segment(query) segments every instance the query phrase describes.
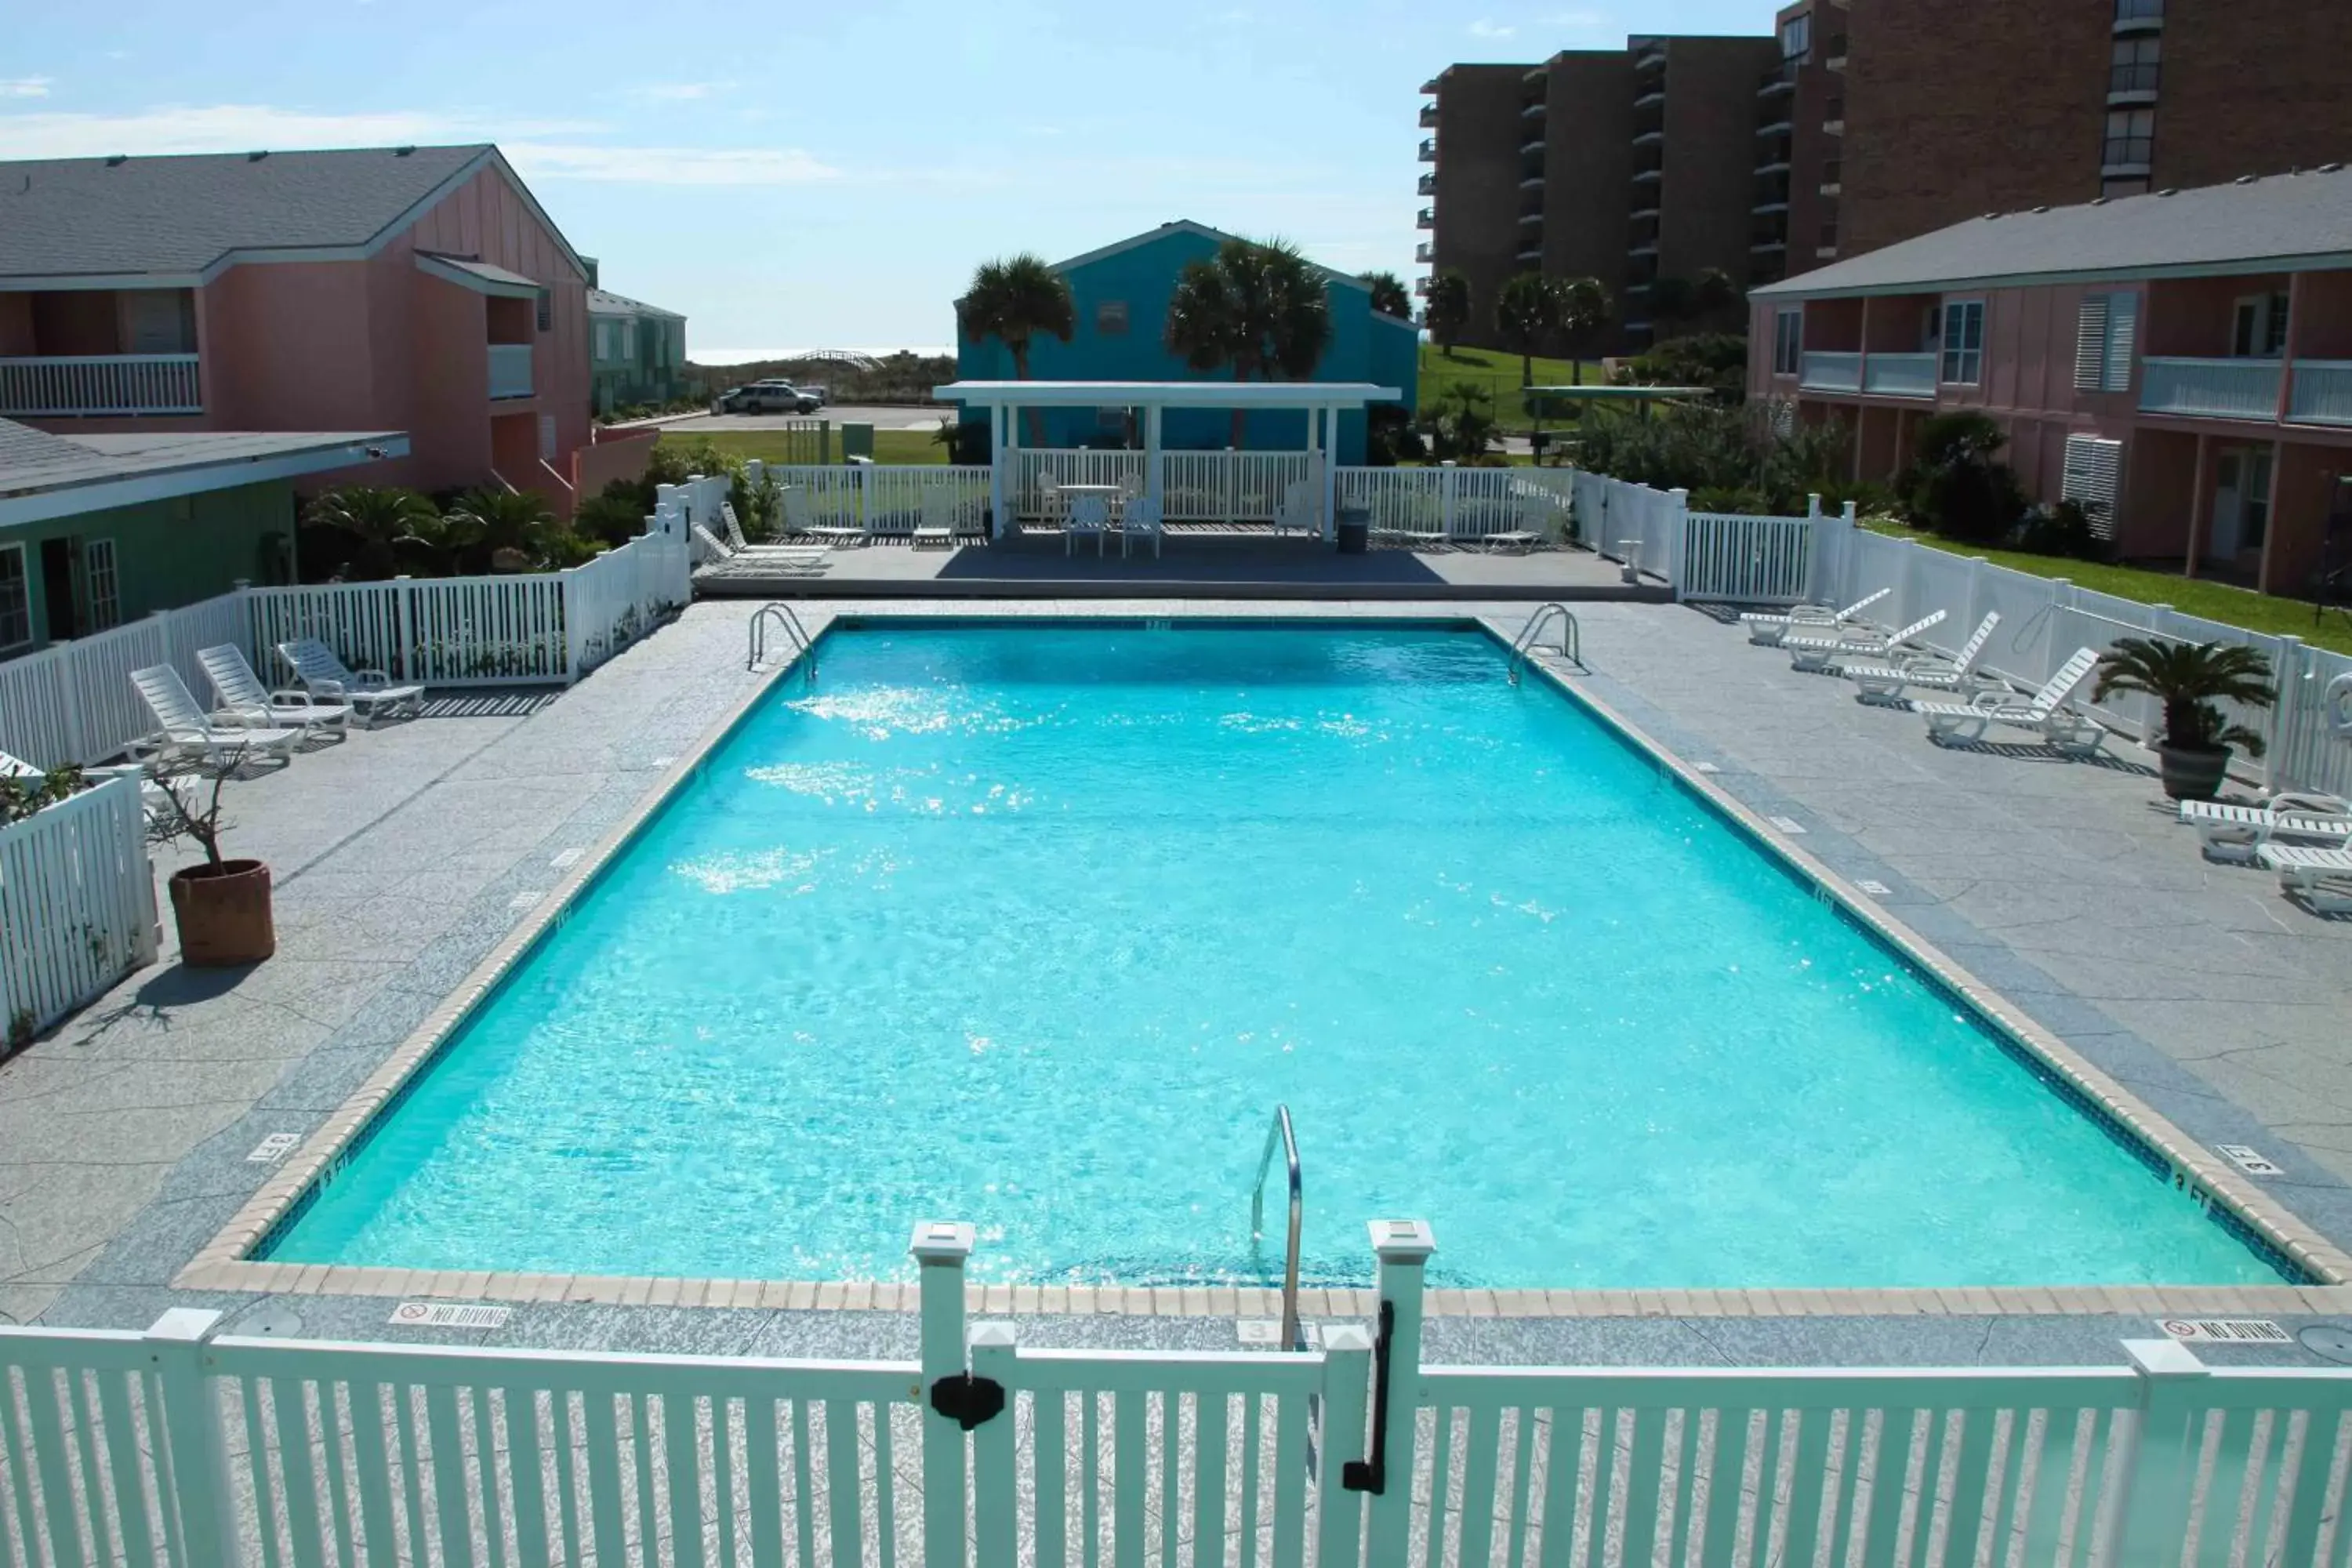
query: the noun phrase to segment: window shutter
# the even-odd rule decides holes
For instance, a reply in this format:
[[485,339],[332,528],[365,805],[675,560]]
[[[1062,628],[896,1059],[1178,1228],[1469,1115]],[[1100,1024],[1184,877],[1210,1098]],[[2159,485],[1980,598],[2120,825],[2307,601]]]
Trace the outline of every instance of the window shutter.
[[2105,382],[2105,356],[2108,343],[2110,313],[2108,298],[2104,295],[2084,296],[2078,307],[2078,328],[2074,384],[2076,391],[2095,391],[2103,389]]
[[2115,510],[2118,495],[2123,442],[2077,433],[2065,439],[2061,498],[2081,505],[2088,517],[2095,535],[2105,540],[2115,537]]
[[2136,342],[2137,297],[2129,293],[2111,296],[2107,314],[2105,373],[2102,386],[2107,392],[2121,392],[2128,389]]

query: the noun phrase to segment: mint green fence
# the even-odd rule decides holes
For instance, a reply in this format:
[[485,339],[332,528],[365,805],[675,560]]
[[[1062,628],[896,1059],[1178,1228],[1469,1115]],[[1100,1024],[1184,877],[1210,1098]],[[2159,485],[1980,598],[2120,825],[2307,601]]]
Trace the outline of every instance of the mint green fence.
[[8,1568],[536,1568],[551,1563],[685,1568],[2009,1568],[2342,1563],[2352,1372],[2206,1368],[2173,1342],[2127,1342],[2125,1365],[2072,1369],[1690,1370],[1423,1365],[1420,1280],[1430,1232],[1409,1221],[1375,1226],[1381,1309],[1376,1324],[1327,1324],[1318,1347],[1283,1352],[1066,1350],[1024,1346],[1013,1323],[966,1323],[969,1226],[919,1226],[919,1359],[832,1362],[329,1343],[215,1335],[216,1312],[173,1310],[146,1333],[0,1329],[0,1563]]

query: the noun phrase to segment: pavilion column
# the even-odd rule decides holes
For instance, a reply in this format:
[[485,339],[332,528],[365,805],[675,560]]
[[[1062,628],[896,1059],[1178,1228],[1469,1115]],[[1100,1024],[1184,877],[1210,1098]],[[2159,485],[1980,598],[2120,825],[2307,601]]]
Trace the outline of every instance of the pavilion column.
[[989,405],[990,429],[992,515],[994,526],[994,536],[999,539],[1010,537],[1018,530],[1010,515],[1006,443],[1007,412],[1003,405],[992,404]]
[[1003,411],[1005,426],[1002,482],[1006,492],[1007,500],[1004,516],[1008,535],[1018,538],[1020,531],[1018,507],[1021,500],[1019,484],[1021,408],[1016,405],[1007,405]]
[[1323,497],[1322,537],[1326,542],[1336,542],[1336,528],[1338,423],[1341,411],[1335,405],[1321,411],[1321,416],[1326,422],[1327,437],[1323,446],[1321,484]]
[[1151,501],[1164,506],[1164,489],[1162,469],[1162,406],[1155,401],[1145,407],[1145,494]]

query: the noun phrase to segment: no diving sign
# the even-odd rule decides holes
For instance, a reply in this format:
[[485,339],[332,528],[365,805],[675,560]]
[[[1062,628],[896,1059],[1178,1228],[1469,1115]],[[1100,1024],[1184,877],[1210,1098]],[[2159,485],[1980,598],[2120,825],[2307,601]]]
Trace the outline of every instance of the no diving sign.
[[504,1326],[512,1312],[507,1306],[415,1301],[404,1301],[397,1305],[387,1321],[390,1326],[450,1328],[472,1330],[494,1330]]
[[2278,1322],[2263,1320],[2171,1318],[2158,1321],[2159,1328],[2173,1340],[2184,1343],[2225,1344],[2284,1344],[2293,1342],[2292,1337]]

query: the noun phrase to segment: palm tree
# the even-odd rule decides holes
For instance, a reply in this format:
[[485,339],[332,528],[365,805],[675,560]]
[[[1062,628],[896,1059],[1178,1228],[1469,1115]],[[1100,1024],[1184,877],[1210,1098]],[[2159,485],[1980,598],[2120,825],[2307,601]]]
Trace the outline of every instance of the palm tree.
[[1410,293],[1404,282],[1393,272],[1381,270],[1360,273],[1358,279],[1368,285],[1370,290],[1370,307],[1376,312],[1409,321],[1412,315]]
[[[1333,334],[1326,284],[1321,271],[1287,242],[1236,239],[1223,242],[1214,258],[1189,262],[1181,273],[1171,300],[1164,332],[1165,344],[1196,371],[1207,372],[1231,366],[1237,380],[1310,377]],[[1232,415],[1232,445],[1242,445],[1245,414],[1237,407]]]
[[1472,313],[1472,298],[1468,279],[1460,270],[1448,268],[1433,275],[1423,311],[1423,323],[1445,357],[1452,358],[1460,335],[1469,324]]
[[482,488],[463,494],[443,520],[445,534],[438,542],[453,560],[464,561],[474,569],[520,570],[562,552],[562,544],[554,536],[564,530],[539,493]]
[[346,574],[364,579],[380,579],[392,574],[402,542],[425,536],[439,523],[439,512],[428,497],[405,488],[344,485],[324,492],[310,500],[302,520],[310,526],[345,534],[357,548],[358,560],[341,563]]
[[1025,252],[982,264],[957,309],[962,329],[976,339],[994,337],[1004,344],[1013,361],[1016,379],[1028,379],[1030,345],[1034,337],[1045,333],[1066,344],[1074,335],[1076,313],[1067,279],[1035,254]]
[[1558,281],[1534,272],[1522,272],[1507,279],[1497,296],[1496,328],[1505,343],[1517,352],[1522,359],[1522,387],[1533,385],[1532,359],[1536,347],[1559,327],[1561,317],[1561,297]]
[[2114,692],[2137,692],[2158,699],[2165,710],[2163,744],[2178,750],[2208,752],[2234,745],[2259,758],[2265,747],[2262,735],[2232,721],[2213,703],[2226,700],[2254,710],[2270,707],[2274,698],[2270,662],[2261,651],[2237,643],[2192,644],[2157,638],[2118,638],[2101,658],[2094,701],[2103,701]]
[[1613,309],[1607,290],[1598,279],[1588,276],[1564,279],[1559,281],[1559,330],[1573,359],[1572,374],[1575,384],[1581,384],[1581,363],[1595,337],[1610,321]]

